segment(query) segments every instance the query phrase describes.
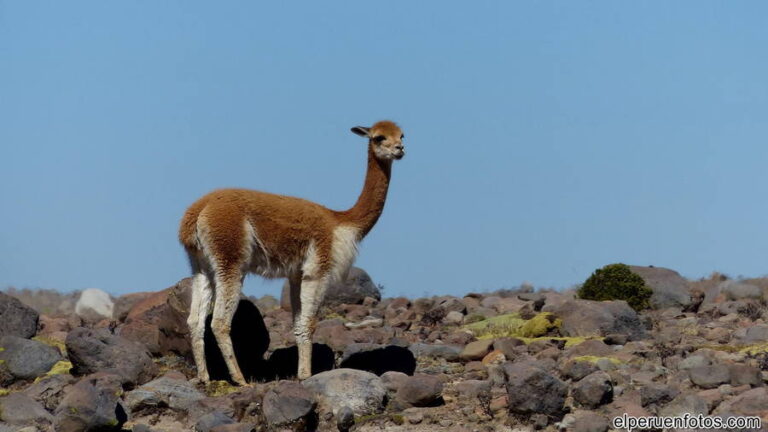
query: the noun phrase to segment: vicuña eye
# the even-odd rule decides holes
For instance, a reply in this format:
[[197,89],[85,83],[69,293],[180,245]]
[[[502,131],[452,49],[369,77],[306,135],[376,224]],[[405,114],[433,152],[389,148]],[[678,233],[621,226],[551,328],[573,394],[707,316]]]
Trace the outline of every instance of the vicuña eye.
[[405,135],[403,133],[401,136],[401,140],[404,139]]
[[379,143],[383,142],[386,138],[385,136],[377,136],[373,138],[373,141]]

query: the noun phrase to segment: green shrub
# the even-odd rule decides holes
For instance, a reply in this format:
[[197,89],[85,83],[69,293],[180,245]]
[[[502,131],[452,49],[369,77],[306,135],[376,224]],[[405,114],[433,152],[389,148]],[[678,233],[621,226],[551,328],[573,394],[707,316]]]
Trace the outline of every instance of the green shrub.
[[577,294],[579,298],[584,299],[601,301],[606,300],[625,300],[629,306],[638,311],[650,307],[649,300],[652,294],[652,290],[646,286],[643,278],[632,272],[628,265],[618,263],[608,265],[595,271],[578,290]]

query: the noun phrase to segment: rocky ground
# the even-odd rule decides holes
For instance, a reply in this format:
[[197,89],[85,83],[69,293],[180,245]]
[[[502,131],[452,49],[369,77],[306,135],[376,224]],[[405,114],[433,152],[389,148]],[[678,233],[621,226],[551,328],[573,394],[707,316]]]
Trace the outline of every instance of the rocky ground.
[[[297,358],[288,303],[271,297],[241,299],[232,332],[237,358],[252,384],[237,388],[226,382],[226,368],[209,332],[206,336],[209,369],[216,382],[196,383],[185,321],[190,297],[188,279],[160,292],[136,293],[113,299],[97,290],[83,292],[76,306],[64,311],[51,303],[48,291],[45,311],[38,311],[10,295],[0,294],[0,431],[229,431],[306,430],[401,431],[608,430],[613,416],[674,416],[686,413],[728,417],[748,415],[768,420],[768,320],[766,279],[730,280],[719,275],[700,281],[687,281],[671,270],[648,267],[632,267],[654,290],[653,309],[638,314],[623,301],[599,302],[574,299],[574,292],[536,291],[528,287],[491,293],[413,299],[383,298],[365,273],[356,269],[347,284],[334,287],[323,310],[315,336],[313,377],[300,383],[295,377]],[[29,291],[24,302],[35,306]]]

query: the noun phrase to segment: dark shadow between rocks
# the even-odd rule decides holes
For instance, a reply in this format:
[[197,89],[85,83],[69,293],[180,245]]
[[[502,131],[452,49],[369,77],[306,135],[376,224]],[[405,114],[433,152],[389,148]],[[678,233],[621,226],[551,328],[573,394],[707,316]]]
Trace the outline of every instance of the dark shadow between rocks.
[[[263,379],[267,380],[288,379],[295,378],[298,370],[298,348],[294,346],[276,349],[269,358],[267,366],[263,372]],[[329,346],[324,344],[314,343],[312,349],[312,375],[333,369],[335,361],[335,357],[333,351]]]
[[395,371],[404,373],[412,376],[416,368],[416,360],[412,352],[406,348],[392,345],[384,347],[360,352],[349,355],[340,365],[341,368],[349,368],[367,371],[380,376],[384,373],[390,371]]
[[[232,324],[231,337],[235,354],[239,365],[246,380],[258,380],[264,373],[267,363],[264,359],[264,354],[267,350],[270,342],[269,333],[266,327],[262,316],[257,307],[250,300],[242,299],[234,316]],[[205,342],[205,356],[211,380],[231,380],[226,364],[211,329],[211,315],[206,319]]]

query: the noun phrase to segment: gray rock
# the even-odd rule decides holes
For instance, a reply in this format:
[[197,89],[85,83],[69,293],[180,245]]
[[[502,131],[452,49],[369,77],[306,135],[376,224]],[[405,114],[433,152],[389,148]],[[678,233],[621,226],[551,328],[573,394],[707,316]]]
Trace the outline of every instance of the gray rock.
[[143,411],[153,411],[160,407],[166,407],[178,411],[186,411],[195,402],[205,398],[205,395],[199,391],[185,379],[178,379],[166,376],[164,376],[149,382],[126,394],[125,402],[132,415],[134,416]]
[[571,379],[574,381],[578,381],[591,374],[599,370],[598,366],[593,362],[587,361],[570,360],[564,363],[560,371],[563,376]]
[[760,368],[743,364],[733,364],[729,365],[730,379],[730,384],[733,386],[749,385],[752,387],[762,386],[763,382]]
[[700,366],[689,369],[689,375],[692,382],[698,386],[706,389],[718,387],[719,385],[730,382],[730,371],[728,365],[717,364],[719,365]]
[[630,340],[637,340],[645,338],[647,334],[643,323],[635,311],[627,305],[626,301],[606,301],[602,302],[587,300],[567,300],[552,312],[562,320],[561,333],[566,336],[576,337],[581,336],[605,336],[609,334],[618,333],[626,334]]
[[344,406],[338,412],[336,416],[337,422],[337,427],[340,432],[344,432],[349,431],[354,424],[355,420],[354,413],[350,407]]
[[4,293],[0,292],[0,337],[7,336],[15,336],[23,338],[31,338],[36,334],[39,317],[39,313],[19,300]]
[[[356,267],[352,267],[346,280],[344,283],[334,283],[328,287],[323,303],[325,305],[330,306],[342,304],[362,304],[366,297],[370,297],[381,301],[381,295],[380,291],[371,278],[363,269]],[[288,282],[286,281],[283,286],[280,303],[283,310],[291,311]]]
[[679,390],[666,384],[652,383],[641,388],[640,391],[641,402],[642,406],[655,405],[663,405],[669,402],[679,395]]
[[458,312],[463,315],[467,313],[467,309],[465,304],[458,298],[454,297],[449,297],[442,301],[439,305],[446,313],[454,312]]
[[294,425],[301,423],[306,424],[311,417],[315,415],[316,402],[312,393],[298,382],[282,381],[275,388],[268,391],[263,398],[263,411],[265,419],[268,425],[275,427]]
[[417,357],[424,357],[441,358],[447,361],[458,361],[460,353],[462,352],[462,347],[453,345],[437,344],[414,343],[409,346],[409,350]]
[[688,370],[699,367],[708,366],[712,364],[711,360],[710,360],[702,355],[696,354],[689,356],[679,362],[677,366],[679,370]]
[[761,300],[763,299],[763,291],[760,287],[750,284],[733,280],[729,280],[721,283],[721,291],[726,295],[726,299],[731,300],[744,300],[748,299]]
[[407,374],[401,372],[393,371],[388,371],[381,375],[381,379],[383,384],[387,391],[390,398],[394,398],[394,396],[397,392],[399,388],[409,377]]
[[681,416],[687,413],[693,416],[700,414],[706,416],[709,412],[709,407],[706,401],[698,395],[689,393],[687,394],[681,394],[668,404],[659,410],[658,416],[672,417]]
[[567,423],[567,427],[565,429],[569,432],[605,432],[609,429],[610,425],[609,419],[597,413],[589,411],[579,411],[567,416],[564,419],[562,423]]
[[567,393],[567,385],[560,380],[534,364],[529,362],[521,362],[519,363],[505,363],[503,367],[508,380],[506,387],[510,412],[519,415],[544,414],[553,417],[559,417],[563,412],[564,404]]
[[57,432],[75,432],[119,429],[127,419],[127,415],[120,401],[122,393],[121,380],[120,376],[104,373],[98,373],[84,377],[67,391],[61,403],[54,412],[55,417],[54,424]]
[[0,345],[3,349],[0,353],[0,367],[6,370],[10,375],[19,380],[32,380],[47,373],[51,368],[55,364],[63,358],[57,349],[53,347],[40,342],[15,336],[5,336],[0,341]]
[[742,338],[742,343],[749,345],[759,343],[768,342],[768,324],[757,324],[746,329],[746,333],[743,339]]
[[0,398],[0,420],[16,426],[33,425],[50,425],[53,420],[53,416],[45,410],[42,405],[25,394],[19,393],[13,393]]
[[220,411],[216,410],[203,415],[196,421],[194,428],[195,432],[211,432],[215,428],[227,425],[234,424],[235,422],[231,417]]
[[210,429],[210,432],[255,432],[255,425],[251,423],[230,423],[228,424],[222,424],[214,427]]
[[456,311],[449,311],[443,319],[443,323],[449,325],[459,325],[463,322],[464,318],[464,314],[460,312]]
[[606,372],[598,371],[587,376],[578,382],[573,387],[572,394],[575,401],[587,408],[596,408],[612,401],[613,397],[613,388],[610,376]]
[[469,400],[487,396],[489,399],[491,393],[492,385],[491,381],[479,380],[468,380],[456,383],[454,387],[460,399]]
[[68,374],[58,374],[43,378],[26,388],[23,392],[28,396],[39,402],[48,410],[52,412],[61,402],[69,386],[73,385],[77,381],[74,377]]
[[336,414],[341,407],[348,406],[357,416],[368,415],[379,412],[383,409],[383,405],[386,394],[386,390],[380,378],[372,373],[351,369],[336,369],[330,371],[322,372],[307,379],[302,384],[316,395],[321,408]]
[[443,385],[439,378],[431,375],[421,374],[417,374],[404,380],[399,387],[396,393],[396,397],[397,401],[402,402],[404,406],[413,407],[423,407],[432,406],[438,404],[441,400]]
[[89,329],[80,327],[73,330],[68,334],[65,342],[68,355],[73,365],[73,375],[84,375],[102,371],[113,373],[121,377],[123,383],[132,386],[145,383],[152,379],[157,373],[157,366],[153,363],[150,352],[143,345],[112,334],[107,329]]
[[715,409],[714,414],[728,413],[733,415],[742,416],[764,416],[768,409],[768,387],[758,387],[744,392],[722,403]]
[[650,300],[651,306],[655,309],[661,309],[671,307],[679,307],[683,308],[691,304],[691,297],[688,288],[688,282],[674,270],[660,267],[630,266],[631,271],[642,277],[646,284],[654,292]]

